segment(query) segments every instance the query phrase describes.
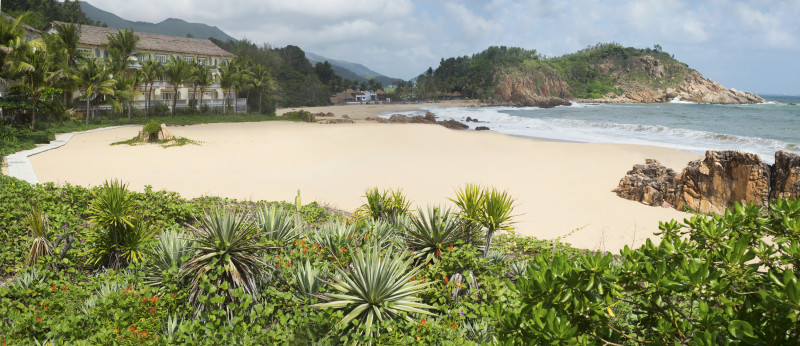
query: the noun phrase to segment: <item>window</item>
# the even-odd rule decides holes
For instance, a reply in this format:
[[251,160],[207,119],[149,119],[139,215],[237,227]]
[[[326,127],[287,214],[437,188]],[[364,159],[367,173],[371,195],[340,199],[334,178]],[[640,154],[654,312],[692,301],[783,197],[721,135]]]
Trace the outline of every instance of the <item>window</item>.
[[194,61],[194,57],[187,56],[183,59],[187,62],[192,63]]
[[95,56],[99,58],[100,56],[101,58],[101,55],[99,49],[95,48]]
[[228,61],[227,59],[223,59],[220,61],[221,65],[226,65],[224,66],[228,65]]
[[166,55],[156,54],[155,57],[155,61],[161,62],[162,63],[166,63],[167,58]]
[[161,94],[162,101],[163,100],[172,100],[174,94],[171,92],[166,92],[162,91]]
[[203,65],[207,64],[206,63],[206,58],[204,57],[198,57],[198,62]]

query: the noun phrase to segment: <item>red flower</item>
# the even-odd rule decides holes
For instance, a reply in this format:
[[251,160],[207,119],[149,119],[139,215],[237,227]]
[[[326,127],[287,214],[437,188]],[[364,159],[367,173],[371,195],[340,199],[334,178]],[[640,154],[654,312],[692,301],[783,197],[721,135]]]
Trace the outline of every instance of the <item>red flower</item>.
[[342,252],[346,252],[346,250],[343,246],[341,250]]
[[451,250],[453,249],[453,245],[451,245],[453,244],[449,245],[448,249]]
[[418,325],[418,326],[422,326],[425,325],[426,321],[426,320],[427,319],[423,318]]
[[148,302],[148,298],[147,297],[143,297],[142,299],[144,303],[147,303]]
[[118,333],[119,331],[117,327],[115,327],[114,330],[115,333]]
[[445,283],[449,283],[449,281],[450,281],[448,277],[445,277],[444,280]]
[[51,288],[51,291],[56,289],[54,288],[56,287],[55,284],[52,284],[50,288]]
[[131,325],[129,328],[131,332],[134,332],[136,328],[136,327],[135,325]]
[[41,317],[37,317],[37,321],[40,322],[42,321],[42,318]]
[[143,331],[139,334],[143,337],[146,337],[147,336],[147,332],[145,331]]
[[409,282],[411,282],[415,281],[415,278],[412,277]]
[[131,284],[129,284],[128,290],[133,290],[133,285]]
[[150,309],[150,313],[153,314],[155,314],[156,310],[156,309],[155,307],[151,307]]
[[68,285],[66,283],[62,289],[63,290],[67,290]]
[[436,254],[437,256],[441,255],[441,250],[438,250],[437,248]]
[[456,329],[457,327],[458,326],[454,323],[451,323],[451,327],[452,329]]
[[150,299],[150,300],[152,303],[156,303],[158,299],[158,296],[152,296]]

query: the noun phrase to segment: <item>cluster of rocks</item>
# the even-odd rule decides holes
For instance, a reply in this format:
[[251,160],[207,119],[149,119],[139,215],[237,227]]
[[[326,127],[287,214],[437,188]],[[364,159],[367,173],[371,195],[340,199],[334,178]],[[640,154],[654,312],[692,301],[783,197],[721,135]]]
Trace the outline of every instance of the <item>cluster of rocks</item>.
[[409,116],[401,114],[392,114],[389,118],[371,117],[366,118],[366,120],[371,120],[383,123],[411,123],[434,124],[438,124],[450,129],[462,130],[469,129],[468,125],[462,123],[452,119],[443,121],[437,121],[434,113],[427,111],[425,115]]
[[324,120],[317,122],[320,124],[351,124],[355,123],[355,121],[349,118],[342,117],[341,119],[335,119],[337,118]]
[[697,212],[722,214],[736,202],[743,203],[752,203],[765,207],[777,199],[800,198],[800,158],[797,154],[781,151],[775,153],[775,163],[771,166],[763,163],[758,155],[736,151],[707,151],[704,159],[691,161],[679,175],[671,169],[665,167],[656,160],[649,159],[643,164],[638,164],[621,179],[618,187],[613,190],[620,197],[641,202],[647,205],[670,207],[680,210],[692,210]]
[[320,112],[318,113],[314,113],[314,116],[317,117],[335,117],[335,114],[331,112],[326,113]]

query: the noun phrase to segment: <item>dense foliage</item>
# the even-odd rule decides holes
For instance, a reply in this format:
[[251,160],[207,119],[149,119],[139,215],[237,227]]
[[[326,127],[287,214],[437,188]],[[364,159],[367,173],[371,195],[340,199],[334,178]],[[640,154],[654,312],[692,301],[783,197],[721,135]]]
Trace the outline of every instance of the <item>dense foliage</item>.
[[[157,235],[147,241],[142,261],[116,270],[93,264],[89,233],[106,229],[118,213],[99,214],[106,185],[89,189],[77,186],[31,185],[10,177],[0,177],[0,253],[4,274],[0,290],[0,341],[8,343],[79,343],[161,344],[165,343],[266,344],[284,343],[465,344],[485,343],[508,344],[795,344],[799,342],[800,284],[796,283],[800,258],[800,201],[778,201],[767,209],[739,205],[722,216],[695,216],[680,223],[673,221],[661,223],[661,240],[615,254],[586,252],[561,243],[496,233],[488,257],[474,241],[484,239],[486,229],[462,229],[471,223],[462,217],[481,210],[448,213],[434,207],[416,217],[410,210],[369,214],[361,212],[335,215],[313,203],[303,206],[287,203],[244,202],[205,197],[188,200],[168,191],[126,192],[136,211],[134,219],[148,220]],[[32,246],[39,249],[44,237],[53,245],[49,254],[43,252],[35,263],[25,264]],[[454,199],[465,201],[476,192],[464,189]],[[438,236],[443,243],[424,244]],[[424,256],[411,252],[422,245]]]

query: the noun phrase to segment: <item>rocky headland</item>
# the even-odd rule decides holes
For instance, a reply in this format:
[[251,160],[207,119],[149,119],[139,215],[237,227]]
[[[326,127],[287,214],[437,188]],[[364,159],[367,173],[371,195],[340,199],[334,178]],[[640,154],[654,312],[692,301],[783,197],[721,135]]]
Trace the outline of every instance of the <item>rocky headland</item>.
[[618,187],[613,190],[618,196],[653,206],[672,207],[679,210],[691,210],[696,212],[721,214],[736,203],[751,203],[764,207],[778,199],[787,199],[800,198],[800,155],[780,150],[775,155],[775,163],[771,166],[761,161],[759,155],[737,151],[707,151],[703,160],[691,161],[679,175],[671,169],[665,167],[655,160],[648,159],[644,164],[637,164],[621,179]]

